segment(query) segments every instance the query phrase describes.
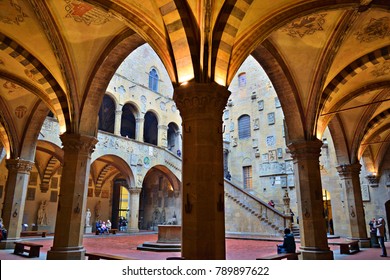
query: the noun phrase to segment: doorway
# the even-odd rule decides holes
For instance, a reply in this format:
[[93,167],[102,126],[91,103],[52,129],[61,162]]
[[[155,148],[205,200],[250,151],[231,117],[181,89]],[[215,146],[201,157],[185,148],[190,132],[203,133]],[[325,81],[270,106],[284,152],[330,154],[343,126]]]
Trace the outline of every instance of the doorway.
[[332,215],[331,198],[330,192],[324,189],[322,191],[323,198],[323,202],[324,216],[326,226],[327,234],[332,235],[334,235],[333,219]]

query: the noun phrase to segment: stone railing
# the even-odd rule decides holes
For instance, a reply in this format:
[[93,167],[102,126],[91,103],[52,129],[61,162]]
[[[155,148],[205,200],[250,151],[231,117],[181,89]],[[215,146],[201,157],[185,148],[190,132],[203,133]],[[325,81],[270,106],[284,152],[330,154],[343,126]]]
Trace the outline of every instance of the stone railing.
[[[232,183],[225,179],[225,183],[226,211],[227,215],[238,207],[246,212],[246,216],[240,216],[240,220],[244,218],[252,224],[247,226],[245,231],[262,235],[270,235],[279,236],[283,235],[284,228],[291,227],[291,216],[285,214],[270,206],[265,202],[254,196],[245,190]],[[230,213],[233,220],[237,213]],[[236,205],[228,205],[232,203]],[[231,207],[231,209],[227,208]]]

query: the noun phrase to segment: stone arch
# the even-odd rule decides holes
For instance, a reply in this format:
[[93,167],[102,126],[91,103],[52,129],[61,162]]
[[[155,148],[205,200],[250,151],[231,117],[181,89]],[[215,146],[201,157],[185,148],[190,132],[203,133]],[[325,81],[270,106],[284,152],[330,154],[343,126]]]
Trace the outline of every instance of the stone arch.
[[167,221],[175,216],[179,224],[181,220],[181,197],[182,195],[181,184],[179,180],[166,166],[160,165],[156,165],[149,169],[144,178],[142,185],[142,190],[140,196],[140,229],[156,229],[157,225],[166,223]]
[[[0,34],[0,42],[2,46],[1,49],[18,62],[23,67],[30,78],[29,84],[19,79],[19,81],[24,87],[28,87],[33,90],[31,92],[37,95],[49,104],[57,116],[61,129],[61,133],[65,132],[66,130],[70,128],[71,120],[71,116],[68,98],[58,82],[52,75],[50,71],[35,57],[30,52],[7,36],[3,34]],[[39,92],[43,93],[42,95],[38,94]]]
[[95,189],[95,194],[100,192],[103,187],[112,180],[120,176],[126,180],[129,187],[136,186],[134,172],[126,161],[122,158],[116,155],[112,154],[105,154],[95,159],[91,164],[91,176],[94,183]]
[[85,90],[88,94],[85,99],[82,106],[82,110],[80,114],[80,127],[79,129],[81,134],[92,135],[96,134],[97,115],[96,113],[100,107],[104,95],[110,81],[116,70],[127,56],[134,50],[145,42],[139,35],[130,30],[126,30],[115,38],[107,48],[102,53],[96,65],[98,65],[90,75],[91,78],[88,82]]

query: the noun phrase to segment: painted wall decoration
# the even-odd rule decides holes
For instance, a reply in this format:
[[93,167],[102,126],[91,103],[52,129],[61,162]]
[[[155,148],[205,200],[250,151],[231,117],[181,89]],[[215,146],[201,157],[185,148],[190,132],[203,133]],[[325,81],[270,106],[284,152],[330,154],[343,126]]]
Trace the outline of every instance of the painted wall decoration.
[[370,73],[375,77],[379,77],[387,75],[390,73],[390,62],[388,61],[384,61],[384,62],[378,65],[375,70],[371,71]]
[[277,161],[277,154],[276,150],[270,150],[269,153],[269,160],[270,162]]
[[25,21],[23,20],[29,16],[24,12],[22,7],[17,3],[19,1],[0,1],[0,10],[2,11],[6,11],[6,13],[1,13],[0,16],[0,22],[7,24],[14,24],[19,25]]
[[15,110],[15,116],[20,119],[24,117],[27,111],[27,107],[22,105],[20,106],[18,106]]
[[368,43],[374,41],[378,39],[383,39],[390,36],[390,18],[388,17],[377,18],[371,18],[369,22],[364,26],[362,31],[355,33],[356,39],[357,40],[361,43],[366,42],[364,43]]
[[103,11],[91,5],[84,2],[73,0],[65,0],[66,4],[65,9],[67,13],[66,16],[68,18],[73,18],[76,22],[83,23],[87,25],[100,25],[105,23],[109,21],[111,16],[110,14]]
[[270,114],[269,112],[267,116],[268,118],[268,124],[271,125],[275,124],[275,114],[274,112],[270,112]]
[[294,38],[303,38],[304,36],[311,35],[319,31],[323,31],[325,29],[323,29],[325,22],[325,18],[327,14],[323,13],[325,14],[314,14],[306,16],[303,17],[295,20],[289,23],[283,28],[281,30],[286,33],[290,36]]

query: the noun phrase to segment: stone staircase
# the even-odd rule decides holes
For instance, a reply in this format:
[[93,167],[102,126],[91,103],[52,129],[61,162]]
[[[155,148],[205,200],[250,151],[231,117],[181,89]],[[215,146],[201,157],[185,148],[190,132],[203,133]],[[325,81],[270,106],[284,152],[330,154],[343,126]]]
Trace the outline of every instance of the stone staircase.
[[293,224],[291,228],[291,230],[293,234],[295,237],[299,237],[300,235],[300,230],[299,225]]
[[[230,206],[240,211],[244,211],[243,215],[241,215],[238,222],[242,223],[243,219],[247,220],[250,224],[259,223],[258,227],[250,225],[245,231],[247,233],[253,233],[261,235],[274,236],[283,236],[285,232],[283,232],[286,227],[291,227],[291,216],[285,214],[270,206],[265,202],[229,181],[225,179],[225,192],[226,202],[225,209],[229,216],[230,211],[236,212],[238,211],[226,209],[226,204],[229,208],[229,202],[235,204],[235,206]],[[238,214],[235,213],[230,213],[232,217]],[[242,229],[238,229],[237,232],[242,232]],[[230,217],[230,222],[233,222]]]

